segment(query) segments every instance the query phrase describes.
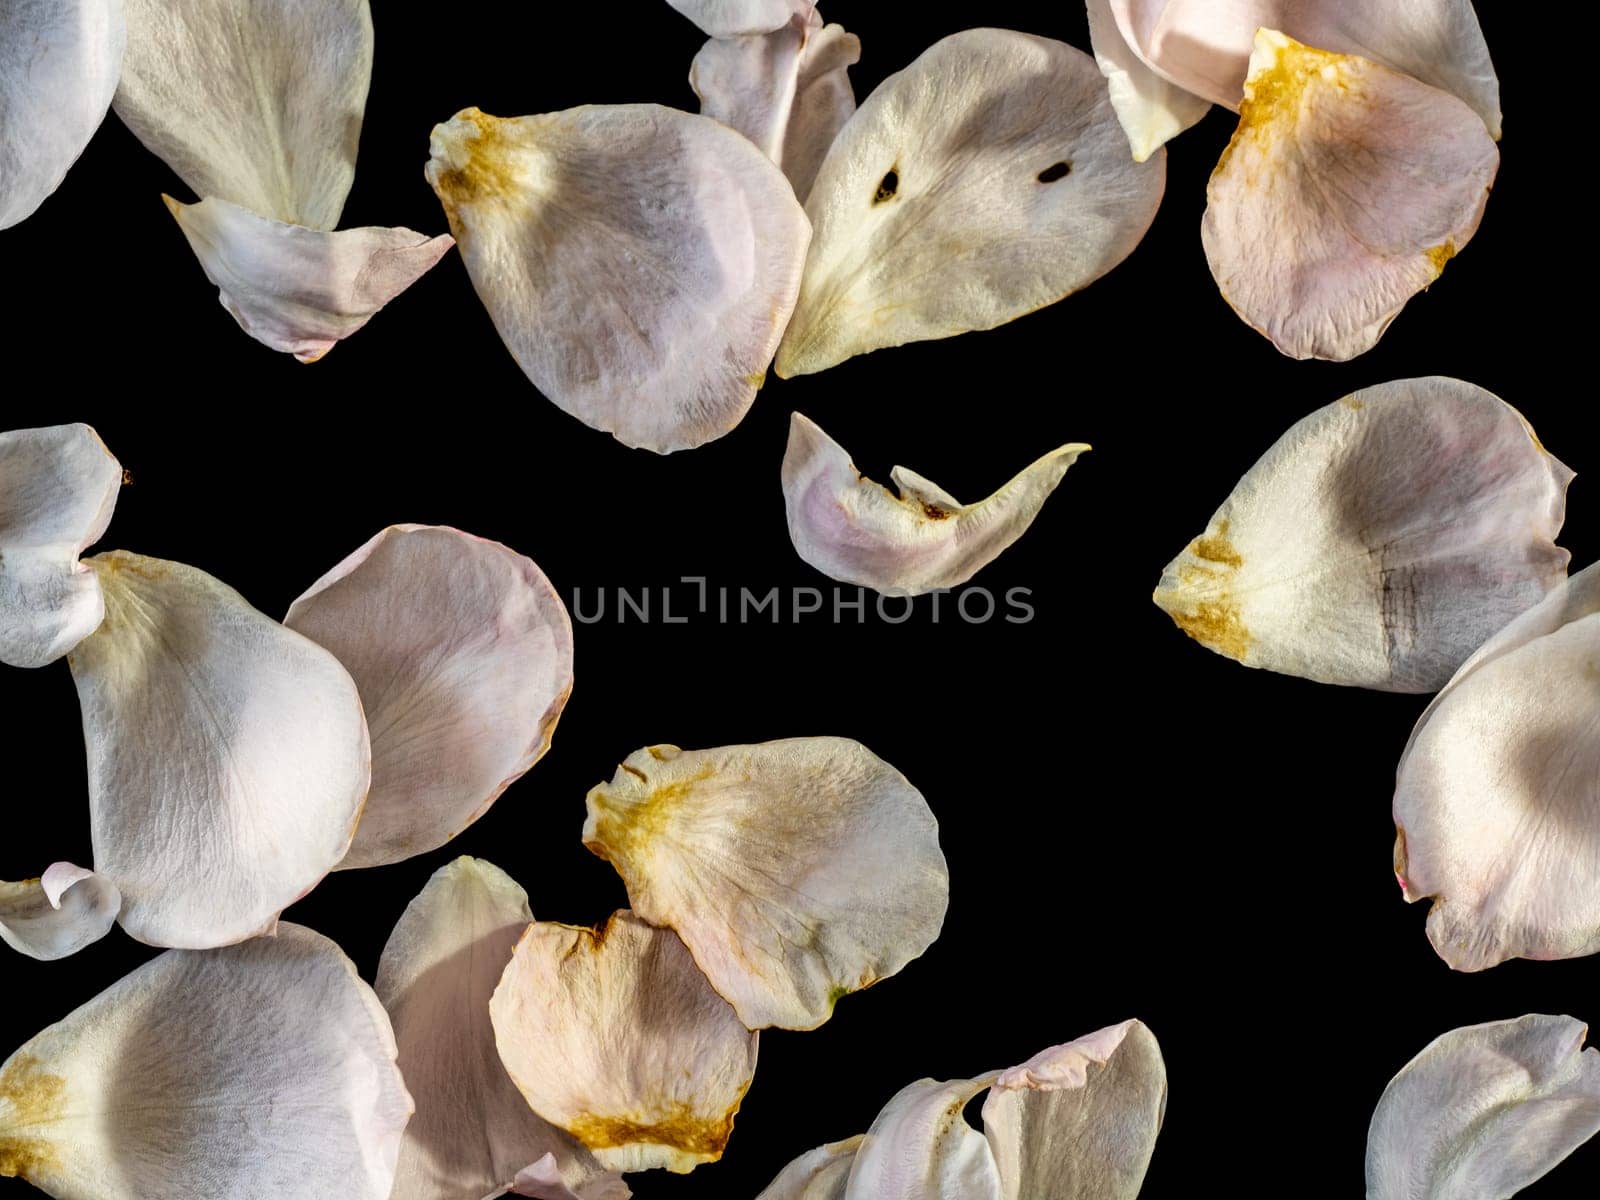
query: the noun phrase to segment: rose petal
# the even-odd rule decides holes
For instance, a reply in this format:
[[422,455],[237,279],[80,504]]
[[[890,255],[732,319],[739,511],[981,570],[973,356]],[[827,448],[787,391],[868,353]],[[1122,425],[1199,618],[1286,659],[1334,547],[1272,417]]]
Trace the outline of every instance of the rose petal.
[[1099,70],[1089,56],[1060,42],[1005,30],[974,29],[945,38],[877,88],[834,141],[806,202],[814,233],[798,303],[778,354],[776,369],[784,377],[815,372],[871,350],[995,327],[1057,301],[1090,284],[1131,253],[1154,218],[1165,184],[1164,156],[1134,164]]
[[1239,125],[1210,180],[1202,236],[1211,270],[1224,297],[1242,318],[1288,356],[1344,361],[1370,350],[1412,296],[1432,284],[1478,229],[1500,156],[1480,119],[1458,98],[1367,60],[1315,50],[1265,28],[1258,34]]
[[502,545],[441,526],[401,525],[385,529],[328,572],[292,604],[284,624],[330,650],[355,680],[365,705],[373,756],[372,786],[354,841],[340,868],[386,865],[441,847],[484,814],[504,789],[543,757],[573,684],[573,646],[570,620],[558,594],[533,562]]
[[561,1173],[555,1153],[551,1152],[519,1171],[508,1193],[540,1200],[630,1200],[631,1190],[618,1174],[604,1173],[577,1185],[575,1189],[568,1186]]
[[37,960],[52,961],[67,957],[104,937],[115,923],[121,898],[115,886],[95,873],[69,863],[56,863],[47,869],[42,878],[21,883],[0,882],[0,941]]
[[1542,597],[1563,578],[1569,553],[1553,544],[1562,524],[1569,470],[1545,451],[1522,416],[1485,390],[1458,380],[1435,377],[1383,383],[1318,410],[1291,427],[1247,473],[1198,537],[1166,568],[1154,599],[1184,631],[1212,649],[1246,664],[1326,682],[1409,692],[1434,691],[1491,634]]
[[710,37],[723,38],[763,34],[781,28],[794,14],[805,15],[813,6],[811,0],[668,0],[670,6],[692,21]]
[[878,1115],[856,1153],[844,1195],[849,1200],[1002,1200],[1003,1193],[997,1165],[988,1140],[964,1120],[963,1109],[969,1101],[995,1081],[995,1074],[975,1079],[944,1082],[925,1079],[903,1088]]
[[502,1062],[534,1111],[587,1145],[602,1166],[623,1172],[663,1167],[680,1174],[721,1157],[756,1064],[758,1035],[745,1029],[731,1007],[712,990],[679,938],[622,910],[598,931],[545,923],[528,926],[491,1001],[490,1010]]
[[788,446],[783,465],[783,485],[790,537],[801,558],[831,578],[888,593],[913,595],[963,584],[1025,533],[1067,470],[1089,446],[1081,443],[1067,444],[1038,459],[989,497],[973,505],[961,505],[936,485],[899,466],[890,473],[900,496],[858,473],[844,448],[799,412],[792,414]]
[[40,667],[66,654],[99,626],[104,614],[104,600],[96,574],[77,560],[82,550],[99,540],[108,526],[123,478],[123,468],[90,426],[77,424],[0,432],[0,662],[19,667]]
[[318,1200],[337,1179],[339,1195],[364,1200],[386,1200],[411,1103],[395,1063],[395,1043],[380,1005],[335,944],[310,931],[285,923],[276,936],[206,953],[173,951],[154,959],[24,1045],[0,1069],[0,1176],[20,1176],[61,1200],[103,1196],[147,1196],[173,1200],[212,1200],[221,1191],[240,1200]]
[[427,175],[445,209],[475,287],[507,346],[530,379],[562,410],[628,444],[664,453],[713,441],[737,425],[754,400],[795,300],[809,232],[805,217],[781,171],[745,138],[715,121],[653,105],[586,106],[560,113],[503,120],[470,108],[434,129]]
[[1386,1088],[1372,1118],[1367,1144],[1366,1179],[1368,1200],[1503,1200],[1538,1180],[1600,1129],[1600,1054],[1593,1048],[1579,1052],[1588,1031],[1571,1017],[1531,1016],[1452,1030],[1435,1040],[1395,1076]]
[[238,593],[192,567],[117,551],[87,560],[100,576],[106,599],[106,621],[73,653],[71,664],[83,714],[96,868],[123,892],[122,925],[133,937],[152,944],[199,948],[224,945],[270,930],[281,910],[311,889],[347,851],[367,789],[370,764],[366,728],[355,684],[330,653],[251,608]]
[[1126,41],[1114,17],[1112,0],[1087,0],[1087,13],[1091,43],[1096,62],[1107,81],[1111,103],[1128,138],[1134,160],[1142,163],[1173,137],[1197,123],[1211,107],[1210,102],[1166,80],[1143,61],[1138,50]]
[[807,1152],[789,1164],[755,1200],[844,1200],[851,1167],[864,1138],[858,1135],[847,1140],[822,1146]]

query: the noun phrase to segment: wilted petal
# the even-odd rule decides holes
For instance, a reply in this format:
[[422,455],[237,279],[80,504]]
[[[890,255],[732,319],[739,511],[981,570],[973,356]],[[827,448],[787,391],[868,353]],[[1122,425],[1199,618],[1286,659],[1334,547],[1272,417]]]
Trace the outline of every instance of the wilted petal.
[[40,879],[17,883],[0,882],[0,939],[17,951],[36,959],[51,961],[67,957],[104,937],[114,924],[120,907],[120,896],[115,886],[95,873],[69,863],[57,863],[48,868]]
[[710,37],[723,38],[762,34],[780,28],[795,14],[804,15],[814,6],[812,0],[667,0],[671,7],[687,17]]
[[598,931],[538,922],[528,926],[492,998],[490,1010],[501,1059],[534,1112],[576,1136],[603,1166],[621,1172],[663,1167],[680,1174],[721,1157],[756,1064],[758,1035],[746,1030],[729,1004],[715,993],[678,937],[622,910]]
[[1458,380],[1432,377],[1379,384],[1318,410],[1291,427],[1246,474],[1200,535],[1166,568],[1154,599],[1184,631],[1212,649],[1246,664],[1326,682],[1409,692],[1435,691],[1486,638],[1540,599],[1563,578],[1569,554],[1553,544],[1564,518],[1564,495],[1573,473],[1544,450],[1521,415],[1485,390]]
[[370,779],[367,732],[354,682],[329,652],[251,608],[238,593],[193,567],[117,551],[87,560],[99,575],[106,598],[106,621],[72,654],[71,665],[83,713],[95,867],[123,892],[122,925],[133,937],[152,944],[200,948],[229,944],[271,929],[279,912],[314,886],[347,851]]
[[1134,160],[1142,162],[1173,137],[1197,123],[1210,108],[1210,101],[1184,90],[1155,72],[1125,39],[1114,16],[1112,0],[1086,0],[1091,45],[1096,62],[1107,81],[1111,103],[1128,138]]
[[123,469],[92,428],[81,423],[0,433],[0,662],[19,667],[40,667],[66,654],[99,626],[105,612],[100,583],[92,570],[77,560],[82,550],[100,539],[109,523],[123,478]]
[[849,1174],[857,1152],[864,1140],[861,1135],[847,1140],[822,1146],[810,1151],[791,1162],[755,1200],[844,1200]]
[[60,1200],[119,1196],[209,1200],[223,1194],[242,1200],[320,1200],[336,1179],[338,1194],[360,1200],[387,1200],[410,1101],[396,1065],[394,1041],[382,1007],[335,944],[309,930],[284,924],[275,936],[212,952],[171,951],[154,959],[24,1045],[0,1069],[0,1176],[20,1176]]
[[783,487],[791,539],[801,558],[831,578],[893,594],[917,594],[963,584],[1025,533],[1067,470],[1089,446],[1081,443],[1064,445],[1037,460],[985,500],[965,506],[932,483],[899,466],[890,473],[899,495],[858,473],[844,448],[798,411],[792,415],[788,446],[783,465]]
[[810,230],[782,172],[744,137],[711,119],[653,105],[589,106],[557,113],[502,120],[469,108],[433,130],[427,176],[444,206],[475,288],[509,349],[535,385],[564,411],[628,444],[664,453],[702,444],[725,434],[740,421],[755,397],[794,303]]
[[901,1090],[876,1118],[855,1155],[844,1196],[849,1200],[1002,1200],[1003,1192],[996,1162],[987,1139],[964,1120],[963,1109],[970,1100],[995,1081],[992,1075],[976,1079],[946,1082],[924,1079]]
[[354,842],[340,867],[365,867],[395,862],[443,846],[485,813],[502,791],[544,755],[573,683],[573,646],[570,620],[558,594],[533,562],[500,544],[444,527],[404,525],[383,530],[320,579],[292,605],[284,623],[335,654],[360,688],[372,739],[372,786]]
[[10,0],[0,7],[0,230],[28,217],[57,187],[101,124],[117,86],[126,37],[122,0]]
[[1600,1129],[1600,1052],[1581,1049],[1587,1030],[1571,1017],[1532,1016],[1457,1029],[1436,1039],[1393,1078],[1379,1101],[1369,1130],[1366,1165],[1367,1200],[1504,1200],[1536,1181]]
[[1238,128],[1210,180],[1202,234],[1209,264],[1223,296],[1245,321],[1291,357],[1348,360],[1371,348],[1411,297],[1437,280],[1448,261],[1470,241],[1478,226],[1499,164],[1499,152],[1477,115],[1462,100],[1368,60],[1310,48],[1265,28],[1257,37]]
[[[556,1154],[551,1151],[518,1173],[507,1193],[539,1200],[629,1200],[633,1193],[620,1175],[610,1172],[600,1173],[570,1188],[562,1173]],[[519,1095],[518,1104],[523,1103]]]
[[783,377],[816,372],[870,350],[998,326],[1065,297],[1095,281],[1131,253],[1154,218],[1165,184],[1164,154],[1144,164],[1134,163],[1099,70],[1091,57],[1061,42],[1004,30],[974,29],[945,38],[874,91],[834,141],[806,202],[814,233],[798,304],[779,351],[776,370]]

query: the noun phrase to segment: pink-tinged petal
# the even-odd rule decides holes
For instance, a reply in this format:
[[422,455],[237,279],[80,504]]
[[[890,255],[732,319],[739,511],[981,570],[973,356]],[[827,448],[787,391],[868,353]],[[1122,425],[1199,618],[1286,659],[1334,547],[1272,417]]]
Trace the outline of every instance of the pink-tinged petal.
[[768,1187],[761,1192],[755,1200],[845,1200],[849,1176],[856,1154],[865,1139],[859,1135],[847,1140],[822,1146],[809,1151],[786,1166]]
[[900,1090],[878,1116],[855,1153],[844,1195],[847,1200],[1003,1200],[1002,1182],[989,1142],[963,1118],[963,1108],[995,1080],[994,1074],[976,1079],[945,1082],[923,1079]]
[[562,1174],[556,1153],[550,1152],[518,1173],[507,1193],[537,1200],[630,1200],[631,1190],[618,1174],[608,1172],[600,1174],[570,1187]]
[[813,0],[668,0],[670,6],[692,21],[707,35],[714,38],[728,38],[764,34],[780,28],[795,15],[805,16],[813,7]]
[[1111,103],[1128,138],[1134,160],[1142,163],[1173,137],[1197,123],[1211,107],[1211,102],[1174,84],[1152,69],[1125,39],[1115,17],[1112,0],[1087,0],[1087,13],[1092,50],[1097,63],[1107,82]]
[[18,883],[0,882],[0,939],[17,951],[35,959],[51,961],[67,957],[104,937],[115,923],[120,906],[120,894],[113,884],[91,871],[68,863],[55,863],[39,879]]

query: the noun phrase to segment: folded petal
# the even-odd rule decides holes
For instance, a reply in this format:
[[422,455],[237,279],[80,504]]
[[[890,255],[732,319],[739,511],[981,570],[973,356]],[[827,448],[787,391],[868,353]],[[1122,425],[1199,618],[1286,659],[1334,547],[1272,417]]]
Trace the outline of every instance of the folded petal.
[[0,229],[9,228],[32,214],[57,187],[101,124],[117,87],[126,38],[122,0],[52,0],[46,3],[8,3],[0,8]]
[[1290,357],[1348,360],[1372,348],[1409,299],[1438,279],[1448,261],[1469,243],[1479,224],[1499,163],[1499,152],[1476,113],[1454,96],[1363,58],[1313,49],[1265,28],[1258,33],[1238,128],[1210,180],[1202,233],[1208,261],[1223,296],[1241,317]]
[[1216,651],[1250,665],[1326,682],[1406,692],[1436,691],[1486,638],[1541,599],[1564,578],[1569,552],[1553,544],[1564,520],[1565,490],[1573,474],[1544,449],[1520,414],[1485,390],[1452,378],[1432,377],[1378,384],[1318,410],[1291,427],[1246,474],[1200,535],[1168,565],[1153,599],[1186,633]]
[[502,120],[469,108],[433,131],[427,176],[445,208],[473,283],[502,338],[532,382],[564,411],[628,444],[665,453],[715,440],[737,425],[754,400],[795,300],[810,230],[783,173],[743,136],[708,118],[651,105],[589,106],[552,114]]
[[81,551],[100,539],[108,526],[123,478],[123,468],[90,426],[75,424],[0,432],[0,662],[19,667],[39,667],[65,655],[99,626],[104,614],[104,600],[96,573],[78,561]]
[[332,654],[255,610],[236,592],[193,567],[117,551],[90,559],[106,595],[106,621],[72,654],[71,665],[83,713],[95,867],[123,893],[122,926],[146,943],[199,949],[227,944],[271,930],[279,912],[311,889],[346,853],[367,791],[370,766],[366,728],[355,684]]
[[831,578],[893,594],[917,594],[963,584],[1025,533],[1067,470],[1089,446],[1079,443],[1065,445],[1037,460],[989,497],[973,505],[962,505],[936,486],[900,466],[891,471],[899,496],[859,473],[842,447],[798,411],[792,415],[788,446],[783,465],[783,487],[791,540],[801,558]]
[[533,1111],[583,1142],[603,1167],[623,1172],[662,1167],[681,1174],[721,1157],[756,1065],[758,1035],[745,1029],[730,1005],[714,992],[677,936],[621,910],[599,931],[546,923],[529,924],[491,1000],[490,1011],[501,1059]]
[[1004,30],[974,29],[945,38],[876,89],[833,142],[806,202],[814,233],[796,310],[778,353],[776,369],[784,377],[815,372],[871,350],[995,327],[1063,298],[1095,281],[1132,252],[1153,220],[1165,186],[1165,156],[1135,164],[1095,60],[1065,43]]
[[[533,1200],[630,1200],[632,1192],[621,1176],[613,1172],[604,1172],[570,1188],[562,1173],[556,1153],[550,1152],[518,1173],[507,1194],[529,1197]],[[487,1200],[494,1200],[493,1193]]]
[[608,1176],[579,1144],[532,1113],[499,1060],[488,1002],[532,917],[525,891],[499,869],[484,860],[462,857],[437,871],[403,914],[386,945],[377,973],[376,991],[392,1021],[399,1050],[399,1064],[417,1108],[402,1145],[391,1200],[478,1200],[505,1188],[543,1200],[597,1200],[600,1193],[581,1190],[606,1176],[622,1200],[630,1193],[614,1176]]
[[106,935],[114,924],[120,907],[120,894],[113,884],[91,871],[63,862],[51,865],[41,878],[20,883],[0,882],[0,940],[16,950],[37,960],[52,961],[72,955]]
[[24,1045],[0,1069],[0,1176],[20,1176],[59,1200],[144,1196],[175,1200],[211,1200],[223,1192],[240,1200],[319,1200],[337,1179],[338,1194],[362,1200],[386,1200],[411,1103],[395,1063],[395,1045],[384,1010],[336,945],[311,931],[285,923],[275,936],[212,952],[171,951],[154,959]]
[[725,38],[762,34],[781,28],[794,14],[805,15],[813,6],[812,0],[668,0],[670,6],[691,20],[710,37]]
[[1587,1030],[1571,1017],[1533,1016],[1456,1029],[1436,1039],[1392,1079],[1380,1099],[1369,1129],[1366,1164],[1367,1200],[1504,1200],[1538,1180],[1600,1129],[1600,1052],[1581,1049]]
[[963,1108],[996,1079],[992,1076],[941,1083],[927,1078],[903,1088],[878,1115],[855,1155],[844,1194],[845,1200],[1003,1200],[1002,1182],[989,1142],[963,1118]]
[[819,1147],[810,1151],[791,1162],[755,1200],[844,1200],[850,1171],[864,1138],[859,1136]]
[[129,37],[115,111],[149,149],[163,159],[199,197],[225,200],[266,218],[320,230],[334,229],[351,185],[372,65],[373,37],[368,0],[126,0]]
[[330,650],[356,681],[365,708],[372,746],[372,786],[353,844],[341,868],[384,865],[441,847],[484,814],[507,786],[543,757],[574,681],[571,621],[558,594],[534,562],[502,545],[441,526],[400,525],[382,531],[326,574],[292,604],[284,624]]
[[1197,123],[1211,107],[1210,100],[1195,95],[1162,77],[1143,61],[1137,49],[1126,41],[1113,14],[1113,0],[1087,0],[1087,12],[1092,51],[1097,63],[1108,84],[1110,101],[1127,136],[1135,161],[1142,162],[1173,137]]

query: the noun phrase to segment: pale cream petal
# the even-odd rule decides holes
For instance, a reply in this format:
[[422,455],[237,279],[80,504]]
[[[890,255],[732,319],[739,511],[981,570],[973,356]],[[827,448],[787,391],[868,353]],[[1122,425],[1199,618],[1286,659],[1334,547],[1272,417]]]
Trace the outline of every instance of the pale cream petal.
[[779,28],[795,15],[804,15],[815,6],[811,0],[667,0],[671,7],[690,19],[708,36],[722,38],[763,34]]
[[1134,250],[1154,218],[1165,185],[1164,154],[1136,164],[1094,59],[1064,43],[1001,29],[974,29],[947,37],[878,87],[835,139],[806,202],[814,233],[798,303],[778,354],[776,372],[784,377],[816,372],[870,350],[995,327],[1062,299],[1104,275]]
[[1242,318],[1288,356],[1344,361],[1370,350],[1412,296],[1432,284],[1477,231],[1499,163],[1499,153],[1479,117],[1461,99],[1363,58],[1327,53],[1263,28],[1258,34],[1238,128],[1210,180],[1202,236],[1210,268],[1225,299]]
[[1089,446],[1081,443],[1066,444],[1035,461],[985,500],[964,506],[942,489],[905,468],[895,467],[891,474],[899,496],[858,472],[845,449],[799,412],[793,413],[782,478],[790,537],[801,558],[831,578],[893,594],[913,595],[963,584],[1023,535],[1069,468]]
[[944,1082],[925,1079],[903,1088],[878,1115],[855,1154],[844,1195],[845,1200],[1003,1200],[1002,1182],[988,1140],[964,1120],[963,1111],[968,1102],[995,1081],[995,1074],[975,1079]]
[[815,1148],[788,1164],[772,1183],[760,1193],[756,1200],[844,1200],[850,1171],[864,1137],[859,1135],[853,1138]]
[[40,667],[66,654],[99,626],[105,611],[100,583],[92,570],[78,561],[81,551],[100,539],[109,524],[123,478],[123,468],[91,427],[84,423],[0,432],[0,662],[19,667]]
[[[507,1193],[539,1200],[630,1200],[632,1192],[621,1176],[613,1172],[602,1172],[571,1188],[563,1176],[556,1154],[552,1151],[519,1172]],[[523,1103],[519,1095],[517,1103]]]
[[332,652],[355,679],[365,707],[373,749],[372,788],[354,841],[340,868],[383,865],[439,848],[483,815],[505,788],[543,757],[573,684],[573,644],[570,620],[560,597],[536,564],[503,545],[441,526],[400,525],[379,533],[312,585],[291,607],[284,623]]
[[1197,123],[1212,106],[1209,100],[1195,95],[1162,77],[1143,61],[1137,49],[1127,43],[1114,17],[1112,0],[1086,0],[1091,45],[1096,62],[1107,81],[1111,103],[1128,138],[1134,161],[1144,162],[1170,139]]
[[395,1063],[395,1042],[380,1004],[336,945],[310,931],[285,923],[276,936],[210,952],[172,951],[155,958],[28,1042],[0,1068],[0,1176],[21,1176],[58,1200],[104,1200],[108,1197],[157,1197],[168,1200],[321,1200],[336,1179],[338,1195],[356,1200],[387,1200],[410,1101]]
[[1600,1051],[1581,1049],[1588,1030],[1571,1017],[1531,1016],[1456,1029],[1437,1038],[1392,1079],[1379,1101],[1369,1129],[1366,1163],[1366,1200],[1505,1200],[1535,1182],[1600,1130]]
[[551,114],[502,120],[469,108],[433,130],[427,177],[443,204],[475,288],[509,349],[532,382],[562,410],[630,445],[665,453],[713,441],[737,425],[753,401],[796,299],[809,231],[806,218],[782,172],[747,139],[717,121],[653,105],[589,106]]
[[193,567],[118,551],[87,560],[99,576],[106,598],[106,620],[70,657],[84,720],[95,867],[122,892],[121,924],[132,936],[147,943],[200,949],[232,943],[271,929],[279,912],[311,889],[346,853],[368,788],[370,763],[366,728],[355,684],[330,653],[254,610],[237,592]]
[[1553,543],[1562,525],[1570,470],[1545,451],[1520,413],[1482,389],[1455,379],[1434,377],[1379,384],[1318,410],[1291,427],[1246,474],[1200,535],[1166,567],[1154,599],[1186,633],[1216,651],[1250,665],[1327,682],[1407,692],[1436,691],[1484,640],[1562,581],[1570,554]]
[[120,905],[120,895],[113,884],[91,871],[64,862],[51,865],[39,879],[18,883],[0,882],[0,941],[31,958],[51,961],[67,957],[104,937],[115,923]]
[[491,1000],[490,1010],[501,1059],[533,1111],[586,1144],[603,1167],[623,1172],[662,1167],[682,1174],[721,1157],[756,1066],[758,1035],[744,1028],[731,1006],[713,991],[678,937],[621,910],[599,931],[539,922],[528,926]]

